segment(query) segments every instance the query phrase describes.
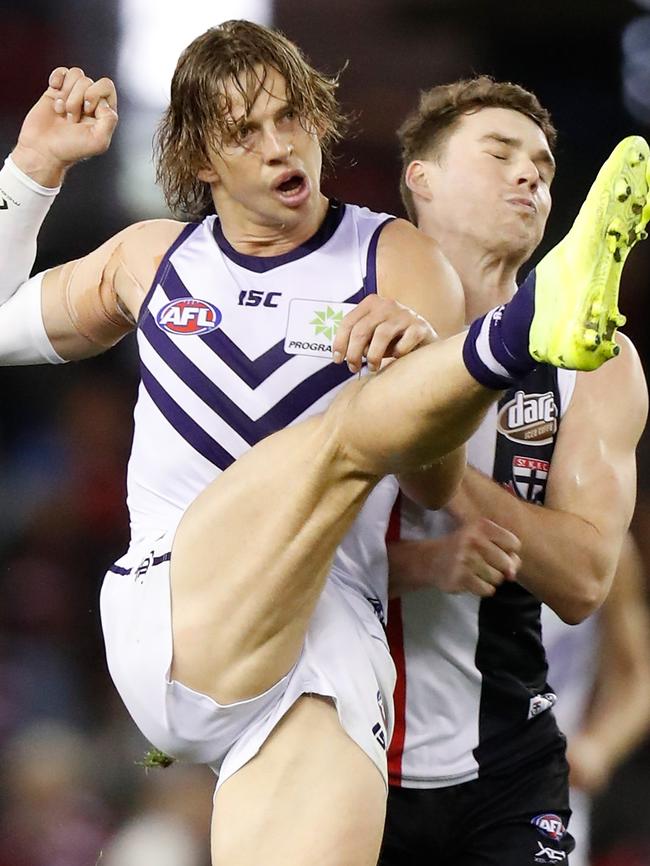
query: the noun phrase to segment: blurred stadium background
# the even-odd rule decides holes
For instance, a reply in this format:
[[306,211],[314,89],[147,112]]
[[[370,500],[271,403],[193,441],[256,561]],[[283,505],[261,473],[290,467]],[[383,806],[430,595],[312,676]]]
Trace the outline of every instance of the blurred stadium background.
[[[650,132],[650,0],[548,0],[538,4],[473,0],[191,0],[173,5],[141,0],[0,0],[0,142],[7,153],[17,137],[21,118],[43,90],[49,71],[56,65],[80,65],[91,76],[112,75],[119,85],[121,125],[110,154],[72,171],[41,237],[38,269],[81,255],[132,220],[166,213],[153,184],[150,155],[152,133],[178,52],[198,33],[227,18],[244,17],[276,25],[299,44],[315,65],[333,74],[348,63],[341,80],[341,99],[358,120],[325,187],[334,196],[400,214],[395,129],[424,87],[480,72],[517,82],[535,91],[552,113],[560,132],[552,217],[541,254],[565,233],[600,163],[623,134]],[[124,481],[137,376],[132,339],[108,356],[64,369],[0,370],[0,753],[0,866],[92,866],[99,860],[105,866],[207,866],[211,773],[181,766],[147,773],[138,765],[145,748],[122,709],[107,677],[99,633],[97,601],[100,576],[127,544]],[[597,866],[650,865],[650,743],[646,742],[621,768],[596,806],[593,843]],[[648,363],[650,245],[643,245],[628,262],[621,306],[630,319],[627,330]],[[640,477],[635,532],[650,567],[650,451],[647,436],[639,452]]]

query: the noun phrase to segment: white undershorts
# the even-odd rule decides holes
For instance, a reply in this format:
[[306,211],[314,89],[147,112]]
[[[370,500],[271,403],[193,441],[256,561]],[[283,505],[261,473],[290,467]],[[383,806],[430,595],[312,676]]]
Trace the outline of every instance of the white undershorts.
[[170,679],[172,644],[169,570],[172,535],[167,535],[131,549],[106,575],[101,594],[101,615],[109,671],[126,707],[145,737],[155,746],[174,758],[210,765],[219,775],[218,786],[254,757],[276,725],[302,694],[316,694],[333,699],[343,728],[376,765],[387,783],[386,751],[393,731],[393,695],[395,671],[382,626],[371,605],[362,595],[331,576],[327,582],[307,631],[302,653],[293,669],[269,690],[252,699],[222,706],[211,698]]

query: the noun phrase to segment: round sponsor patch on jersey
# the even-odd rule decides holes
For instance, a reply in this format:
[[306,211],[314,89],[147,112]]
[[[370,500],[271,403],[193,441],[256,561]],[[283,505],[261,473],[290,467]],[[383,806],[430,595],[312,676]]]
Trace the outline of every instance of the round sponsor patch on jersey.
[[550,838],[556,841],[560,841],[566,832],[566,828],[563,823],[562,819],[557,814],[551,813],[546,813],[535,816],[530,822],[536,826],[541,833]]
[[222,314],[216,307],[204,300],[189,297],[175,300],[167,304],[157,313],[156,320],[158,327],[170,334],[181,335],[200,335],[215,330],[221,322]]

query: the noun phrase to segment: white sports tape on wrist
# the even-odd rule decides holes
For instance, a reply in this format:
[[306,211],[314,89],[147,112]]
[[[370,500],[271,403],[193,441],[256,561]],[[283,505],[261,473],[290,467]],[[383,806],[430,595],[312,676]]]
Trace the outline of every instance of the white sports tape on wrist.
[[45,329],[43,321],[41,303],[41,285],[44,274],[40,273],[21,285],[11,298],[0,306],[0,366],[13,366],[48,363],[53,364],[66,363],[53,348]]
[[9,155],[0,171],[0,303],[6,301],[21,284],[29,277],[36,255],[37,236],[43,221],[60,188],[50,188],[42,187],[17,167]]

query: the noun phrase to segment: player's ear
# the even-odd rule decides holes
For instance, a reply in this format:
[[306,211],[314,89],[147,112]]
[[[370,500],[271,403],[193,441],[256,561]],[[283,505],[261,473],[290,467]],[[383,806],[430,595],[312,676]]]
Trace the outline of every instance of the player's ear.
[[433,197],[427,163],[421,160],[414,160],[407,166],[404,177],[406,185],[415,197],[430,201]]
[[197,176],[198,180],[205,182],[209,184],[216,183],[219,181],[219,175],[215,168],[211,166],[207,166],[198,171]]

